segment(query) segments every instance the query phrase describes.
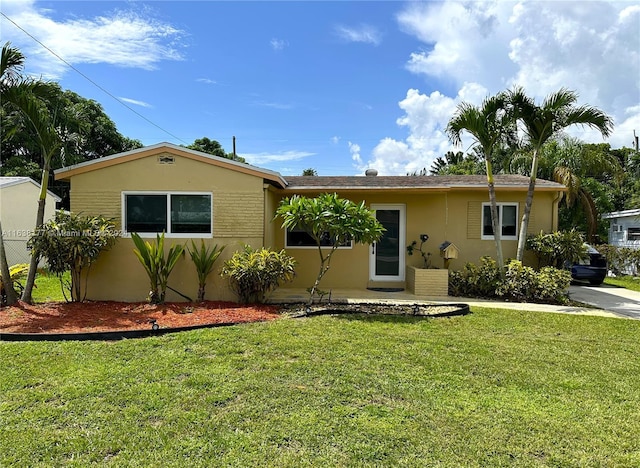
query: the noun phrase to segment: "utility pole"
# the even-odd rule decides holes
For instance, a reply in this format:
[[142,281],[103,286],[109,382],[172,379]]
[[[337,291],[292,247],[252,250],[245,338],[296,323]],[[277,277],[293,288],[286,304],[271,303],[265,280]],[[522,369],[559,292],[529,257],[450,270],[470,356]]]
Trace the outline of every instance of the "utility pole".
[[[232,137],[233,145],[233,155],[234,161],[237,157],[236,150],[236,137],[234,136]],[[634,133],[635,135],[635,130]]]
[[633,131],[634,135],[634,147],[636,152],[640,151],[639,150],[639,138],[636,134],[635,128]]

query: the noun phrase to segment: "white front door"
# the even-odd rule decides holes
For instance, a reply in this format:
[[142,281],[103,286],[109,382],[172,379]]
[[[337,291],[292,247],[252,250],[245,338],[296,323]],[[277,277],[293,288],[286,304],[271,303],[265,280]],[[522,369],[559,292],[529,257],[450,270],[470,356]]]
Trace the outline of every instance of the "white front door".
[[370,280],[377,281],[404,281],[405,277],[405,242],[406,236],[405,213],[406,209],[404,204],[372,204],[371,209],[375,211],[376,219],[383,225],[386,230],[380,240],[370,246]]

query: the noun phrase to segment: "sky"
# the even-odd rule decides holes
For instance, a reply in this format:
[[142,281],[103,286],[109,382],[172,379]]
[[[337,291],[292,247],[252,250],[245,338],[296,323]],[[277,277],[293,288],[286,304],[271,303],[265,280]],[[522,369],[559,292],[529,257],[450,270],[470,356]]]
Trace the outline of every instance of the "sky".
[[613,148],[632,147],[634,130],[640,135],[640,4],[636,1],[435,1],[419,2],[381,1],[258,1],[57,1],[3,0],[0,6],[0,39],[19,48],[26,57],[25,73],[59,82],[62,87],[99,102],[122,134],[148,145],[165,142],[186,146],[202,136],[219,141],[229,153],[236,137],[236,152],[250,163],[288,175],[300,175],[304,169],[313,168],[321,175],[362,175],[367,168],[376,168],[380,175],[401,175],[430,167],[435,159],[450,150],[469,151],[472,141],[466,136],[461,147],[453,147],[443,131],[460,101],[479,105],[485,97],[519,85],[540,104],[545,96],[564,87],[579,93],[579,103],[598,107],[614,119],[615,130],[608,139],[589,129],[573,127],[569,135],[594,143],[609,142]]

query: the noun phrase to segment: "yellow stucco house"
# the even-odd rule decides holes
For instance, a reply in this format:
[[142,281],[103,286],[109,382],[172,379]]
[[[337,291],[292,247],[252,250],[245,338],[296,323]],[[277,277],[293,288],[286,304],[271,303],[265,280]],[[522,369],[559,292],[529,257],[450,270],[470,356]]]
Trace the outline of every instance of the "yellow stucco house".
[[[2,176],[0,180],[0,218],[2,225],[4,243],[9,265],[21,263],[30,263],[30,253],[27,248],[27,241],[34,232],[35,228],[41,185],[27,177],[12,177]],[[61,201],[60,197],[47,190],[44,221],[48,221],[55,215],[56,203]]]
[[[422,260],[419,255],[408,256],[406,247],[423,234],[430,236],[424,250],[430,252],[434,266],[444,267],[439,248],[446,241],[458,248],[460,254],[448,264],[451,269],[461,268],[466,262],[477,262],[481,256],[495,254],[488,204],[486,176],[387,176],[285,177],[276,172],[194,151],[168,143],[162,143],[56,170],[56,179],[70,181],[71,211],[114,218],[123,236],[111,250],[101,255],[92,270],[87,298],[95,300],[141,301],[145,299],[148,287],[146,274],[133,253],[134,246],[128,233],[135,232],[154,238],[157,232],[166,231],[167,243],[185,243],[191,239],[204,239],[207,243],[227,246],[219,260],[218,266],[246,243],[254,247],[283,248],[298,261],[295,281],[282,287],[305,288],[312,284],[318,269],[317,253],[304,232],[285,232],[279,219],[272,219],[281,198],[296,194],[312,196],[325,192],[336,193],[355,202],[365,201],[386,228],[384,238],[376,245],[346,245],[335,255],[331,269],[322,281],[321,289],[364,289],[370,287],[405,287],[412,279],[411,266],[420,266]],[[496,176],[496,189],[501,219],[505,258],[515,257],[518,230],[529,180],[521,175]],[[543,230],[549,232],[557,228],[558,203],[565,187],[553,182],[538,180],[529,230],[533,233]],[[186,255],[177,265],[170,279],[170,286],[192,297],[196,295],[197,281],[194,267]],[[207,286],[207,299],[236,300],[223,278],[214,276]],[[168,292],[167,301],[182,300],[176,293]]]

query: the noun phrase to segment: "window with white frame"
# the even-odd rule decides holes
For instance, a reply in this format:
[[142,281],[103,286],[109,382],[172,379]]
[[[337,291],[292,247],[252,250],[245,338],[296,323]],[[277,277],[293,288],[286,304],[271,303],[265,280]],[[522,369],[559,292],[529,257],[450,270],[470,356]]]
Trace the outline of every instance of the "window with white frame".
[[[285,248],[317,248],[317,244],[310,232],[310,231],[304,228],[298,228],[294,229],[286,229],[285,234]],[[320,241],[321,247],[329,247],[333,246],[333,240],[330,238],[329,233],[325,232],[321,237]],[[337,248],[352,248],[352,242],[350,239],[341,243]]]
[[640,241],[640,227],[628,227],[627,230],[627,240],[630,241]]
[[171,237],[209,237],[212,233],[212,193],[176,192],[123,192],[123,228],[126,233],[159,233],[164,232]]
[[[518,203],[497,203],[498,215],[498,224],[501,228],[501,239],[508,240],[517,240]],[[494,239],[491,214],[491,203],[482,203],[482,221],[483,219],[481,237],[483,239]]]

